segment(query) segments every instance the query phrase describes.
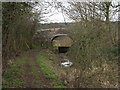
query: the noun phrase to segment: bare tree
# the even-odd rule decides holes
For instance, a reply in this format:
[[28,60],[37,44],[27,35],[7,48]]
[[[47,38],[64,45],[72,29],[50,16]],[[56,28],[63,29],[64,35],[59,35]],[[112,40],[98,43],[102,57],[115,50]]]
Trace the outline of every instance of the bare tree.
[[[114,16],[116,13],[117,12],[119,11],[118,6],[119,8],[119,3],[118,5],[116,4],[113,5],[112,1],[110,2],[82,2],[70,1],[72,2],[68,2],[67,6],[64,4],[60,2],[55,2],[57,3],[56,6],[57,8],[61,8],[61,11],[64,11],[65,14],[68,15],[69,18],[76,21],[84,20],[88,20],[91,21],[93,19],[98,19],[100,20],[109,22],[110,20],[110,16]],[[113,15],[112,11],[114,11],[114,15]]]

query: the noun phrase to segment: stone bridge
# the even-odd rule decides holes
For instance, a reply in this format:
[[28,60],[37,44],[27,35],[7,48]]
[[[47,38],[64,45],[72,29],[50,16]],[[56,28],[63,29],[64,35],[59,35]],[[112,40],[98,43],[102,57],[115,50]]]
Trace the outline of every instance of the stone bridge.
[[67,31],[65,28],[49,28],[51,29],[47,29],[37,30],[33,37],[33,43],[36,45],[48,47],[52,45],[56,47],[56,45],[58,49],[59,48],[62,46],[63,47],[67,47],[67,48],[71,46],[72,44],[72,39],[70,39]]

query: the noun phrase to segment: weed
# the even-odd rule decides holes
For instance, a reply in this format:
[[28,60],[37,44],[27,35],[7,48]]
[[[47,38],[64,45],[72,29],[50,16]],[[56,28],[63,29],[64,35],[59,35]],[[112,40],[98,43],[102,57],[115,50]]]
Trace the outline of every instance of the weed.
[[[115,85],[117,82],[117,72],[118,63],[117,65],[118,49],[120,49],[116,46],[118,46],[117,35],[118,32],[116,28],[112,28],[116,26],[112,23],[108,24],[103,23],[95,21],[93,22],[84,22],[76,23],[75,26],[71,26],[71,28],[69,28],[70,33],[74,40],[74,44],[73,45],[68,53],[69,56],[73,62],[77,69],[81,71],[80,77],[78,81],[76,82],[80,84],[81,85],[77,87],[95,87],[94,84],[98,87],[116,87]],[[110,82],[108,83],[106,85],[106,82]],[[93,82],[95,83],[90,83]],[[114,81],[114,85],[113,83]]]
[[65,86],[61,80],[59,78],[54,72],[55,68],[55,66],[53,66],[51,61],[45,58],[44,56],[40,55],[39,55],[37,59],[37,61],[41,67],[42,69],[45,73],[46,77],[50,78],[53,82],[51,83],[53,84],[55,88],[67,88],[67,86]]
[[[16,87],[21,87],[24,83],[21,79],[21,74],[23,70],[23,68],[21,68],[24,63],[25,63],[24,60],[18,60],[14,61],[11,65],[10,63],[8,70],[3,74],[3,87],[2,85],[3,88]],[[22,58],[20,59],[24,59],[26,58]]]

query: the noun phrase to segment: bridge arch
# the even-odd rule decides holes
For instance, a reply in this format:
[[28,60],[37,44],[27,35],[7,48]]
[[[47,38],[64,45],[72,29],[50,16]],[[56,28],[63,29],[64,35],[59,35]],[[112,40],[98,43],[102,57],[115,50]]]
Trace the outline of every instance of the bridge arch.
[[67,34],[56,34],[56,36],[55,34],[51,40],[52,47],[53,46],[57,48],[55,49],[57,49],[59,53],[63,53],[67,52],[70,47],[72,46],[73,42],[72,38]]

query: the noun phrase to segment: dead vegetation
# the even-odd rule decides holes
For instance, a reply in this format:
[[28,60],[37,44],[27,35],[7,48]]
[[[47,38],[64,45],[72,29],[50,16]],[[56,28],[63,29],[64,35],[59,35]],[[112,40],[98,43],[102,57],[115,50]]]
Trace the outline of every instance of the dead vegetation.
[[68,54],[68,55],[74,63],[74,64],[77,69],[77,74],[80,70],[79,77],[75,80],[74,84],[78,86],[74,86],[76,87],[91,88],[95,87],[106,88],[116,88],[118,83],[118,26],[117,24],[101,22],[97,21],[92,21],[94,22],[83,22],[77,23],[73,26],[67,29],[71,32],[71,34],[74,39],[74,44],[71,48]]

